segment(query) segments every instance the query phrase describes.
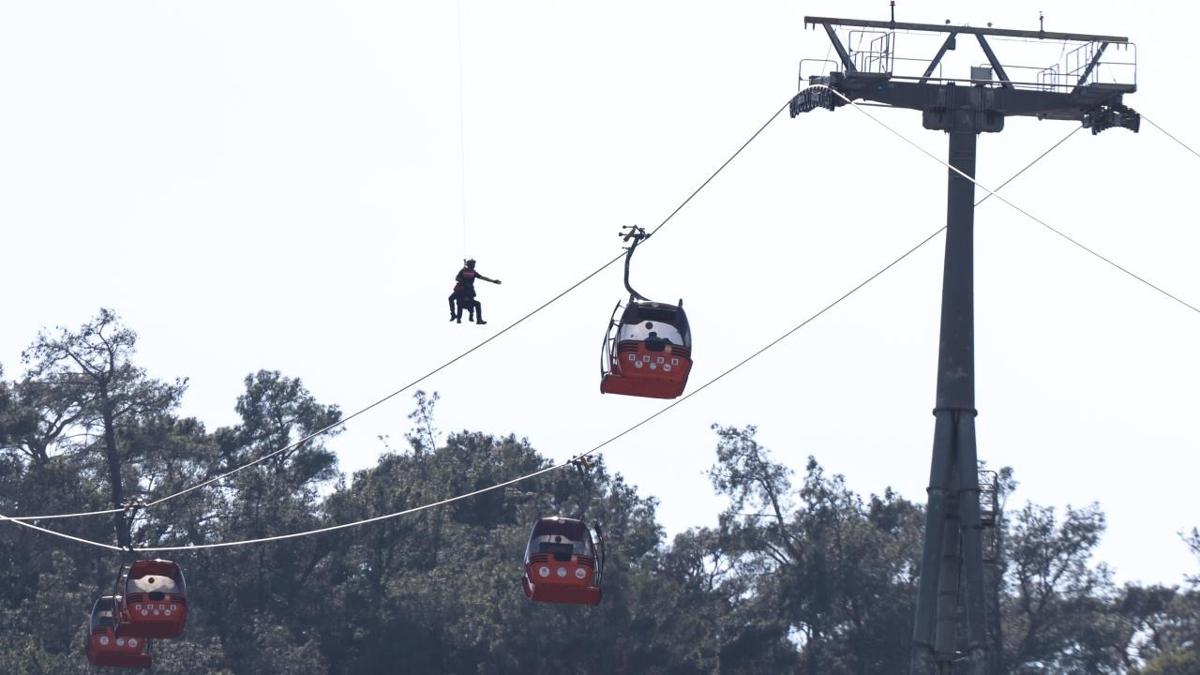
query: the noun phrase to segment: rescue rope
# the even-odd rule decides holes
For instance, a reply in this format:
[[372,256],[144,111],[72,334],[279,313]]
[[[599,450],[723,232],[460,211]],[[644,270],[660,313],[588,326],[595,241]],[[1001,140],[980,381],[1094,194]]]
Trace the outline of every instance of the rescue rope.
[[458,72],[459,133],[460,149],[460,206],[462,225],[462,254],[465,261],[468,255],[467,228],[467,205],[465,153],[465,121],[463,45],[462,36],[462,5],[461,0],[456,0],[456,18],[457,40]]

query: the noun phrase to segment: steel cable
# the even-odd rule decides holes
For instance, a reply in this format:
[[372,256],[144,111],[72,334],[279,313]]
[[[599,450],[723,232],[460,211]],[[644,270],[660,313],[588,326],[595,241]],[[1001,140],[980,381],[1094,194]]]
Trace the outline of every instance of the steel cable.
[[[988,193],[989,197],[994,196],[1008,206],[1079,248],[1089,253],[1113,267],[1192,311],[1200,313],[1200,308],[1148,280],[1051,225],[980,183],[959,169],[933,154],[903,134],[879,119],[837,90],[825,85],[813,85],[828,89],[844,101],[850,104],[857,110],[882,127],[905,142]],[[1175,140],[1182,145],[1182,141]]]
[[[218,543],[181,546],[141,547],[132,549],[138,552],[154,553],[188,551],[223,548],[297,538],[350,528],[411,514],[467,499],[485,493],[504,488],[571,465],[581,458],[589,456],[650,422],[724,378],[775,346],[854,294],[929,242],[947,228],[941,226],[902,254],[849,290],[781,335],[690,392],[622,431],[571,459],[506,481],[452,497],[403,510],[351,522],[280,535]],[[113,550],[121,550],[115,546],[83,539],[1,516],[1,520],[11,520],[19,525],[64,538]],[[1072,131],[1022,168],[999,186],[997,191],[1010,183],[1061,145],[1076,132]],[[993,190],[976,202],[977,207],[993,195]]]

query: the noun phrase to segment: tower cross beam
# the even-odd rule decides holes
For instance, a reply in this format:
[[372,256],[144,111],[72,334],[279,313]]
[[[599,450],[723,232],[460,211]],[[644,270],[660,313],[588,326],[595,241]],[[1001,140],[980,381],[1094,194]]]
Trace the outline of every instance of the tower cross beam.
[[1082,122],[1091,113],[1104,106],[1117,107],[1122,104],[1122,95],[1134,89],[1133,85],[1079,86],[1070,91],[1048,91],[990,86],[961,86],[954,84],[926,82],[888,77],[884,75],[835,73],[813,82],[827,85],[853,100],[860,99],[897,107],[925,111],[955,109],[970,109],[1002,116],[1029,116],[1039,118]]
[[827,25],[831,27],[835,26],[877,28],[938,33],[954,32],[965,34],[989,35],[1050,40],[1061,40],[1079,42],[1109,42],[1124,43],[1129,41],[1127,37],[1078,33],[1057,32],[950,25],[864,20],[840,18],[806,16],[804,20],[805,26]]

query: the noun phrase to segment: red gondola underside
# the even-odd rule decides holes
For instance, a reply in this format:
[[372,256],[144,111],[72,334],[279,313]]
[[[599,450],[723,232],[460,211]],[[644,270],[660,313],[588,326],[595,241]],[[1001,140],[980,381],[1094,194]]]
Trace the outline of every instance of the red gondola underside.
[[112,667],[135,668],[149,668],[152,663],[151,656],[145,652],[148,642],[142,638],[116,634],[111,627],[99,628],[90,635],[86,650],[87,659],[92,665]]
[[[183,634],[186,622],[188,608],[186,599],[179,595],[158,593],[142,594],[135,593],[127,595],[126,602],[128,623],[123,626],[123,633],[141,637],[166,639],[178,637]],[[154,598],[161,595],[160,599]]]
[[624,340],[619,343],[610,369],[602,378],[601,387],[602,393],[658,398],[676,398],[682,394],[685,388],[692,364],[688,347],[667,344],[657,352],[648,348],[646,342],[635,340]]
[[556,560],[554,556],[549,554],[536,554],[531,557],[522,580],[522,586],[526,596],[535,601],[555,603],[597,605],[601,599],[601,589],[593,584],[595,563],[591,556],[575,555],[568,561]]

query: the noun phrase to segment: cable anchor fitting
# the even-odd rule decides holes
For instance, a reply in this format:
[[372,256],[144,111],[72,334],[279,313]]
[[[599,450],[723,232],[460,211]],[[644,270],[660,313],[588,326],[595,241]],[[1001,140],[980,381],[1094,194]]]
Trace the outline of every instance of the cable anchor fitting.
[[581,474],[585,474],[596,467],[596,460],[589,455],[581,455],[570,460],[570,464],[576,468]]

